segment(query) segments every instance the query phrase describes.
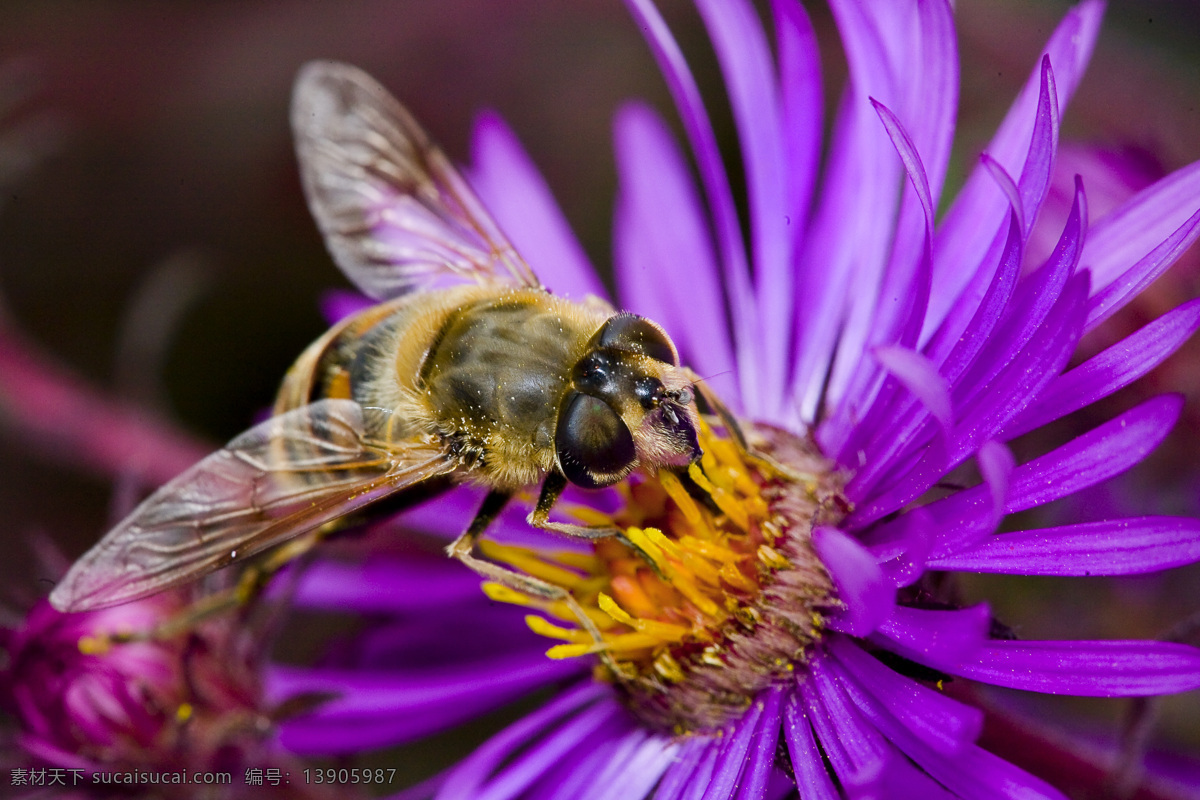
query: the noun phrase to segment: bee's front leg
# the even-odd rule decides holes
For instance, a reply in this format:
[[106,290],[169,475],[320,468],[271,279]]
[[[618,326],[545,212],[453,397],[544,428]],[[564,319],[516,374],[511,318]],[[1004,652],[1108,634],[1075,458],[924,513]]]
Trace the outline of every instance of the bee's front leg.
[[478,539],[499,514],[512,496],[509,492],[492,489],[485,498],[479,510],[465,532],[447,547],[447,553],[474,571],[482,577],[523,593],[548,600],[564,602],[596,643],[602,642],[600,631],[568,590],[537,578],[519,573],[500,565],[475,557],[474,552]]
[[527,521],[536,528],[568,536],[590,540],[613,537],[639,555],[659,577],[663,577],[658,564],[640,547],[629,540],[620,528],[608,526],[588,526],[550,521],[547,516],[567,486],[568,480],[560,473],[552,470],[545,479],[535,509],[527,516]]
[[549,521],[549,514],[567,486],[568,481],[561,473],[552,470],[545,478],[535,508],[527,517],[528,523],[540,529],[573,537],[591,540],[610,537],[618,537],[624,541],[623,533],[619,528],[606,526],[588,526]]

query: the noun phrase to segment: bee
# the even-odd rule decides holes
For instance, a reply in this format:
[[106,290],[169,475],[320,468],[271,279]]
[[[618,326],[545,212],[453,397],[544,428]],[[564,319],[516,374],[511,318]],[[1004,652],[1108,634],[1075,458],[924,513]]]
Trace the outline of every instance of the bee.
[[474,556],[477,541],[512,496],[541,482],[529,523],[538,528],[585,539],[616,535],[619,531],[549,521],[549,513],[568,484],[591,489],[613,485],[637,470],[682,469],[700,458],[694,374],[680,365],[676,347],[660,325],[592,298],[579,304],[546,291],[456,170],[405,109],[368,75],[349,65],[315,61],[301,69],[294,92],[291,116],[305,195],[336,264],[361,291],[380,302],[336,324],[302,353],[283,380],[271,418],[245,432],[153,493],[74,564],[49,597],[58,610],[79,611],[120,604],[174,587],[300,536],[328,530],[382,500],[428,495],[465,482],[488,490],[478,513],[447,551],[483,576],[536,595],[568,601],[589,629],[591,625],[564,590]]

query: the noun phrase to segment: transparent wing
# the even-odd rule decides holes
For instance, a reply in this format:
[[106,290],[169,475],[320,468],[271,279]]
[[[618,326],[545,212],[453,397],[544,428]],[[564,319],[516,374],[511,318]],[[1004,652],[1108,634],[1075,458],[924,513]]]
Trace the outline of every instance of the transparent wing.
[[415,444],[402,448],[384,446],[380,435],[390,416],[380,409],[364,409],[351,400],[324,400],[272,418],[242,434],[156,491],[74,564],[49,598],[60,611],[80,611],[105,607],[144,597],[196,578],[333,520],[384,496],[453,470],[440,449],[432,444]]
[[386,90],[359,69],[336,62],[309,62],[299,74],[293,94],[291,117],[302,180],[309,205],[339,268],[364,292],[375,299],[388,299],[410,291],[437,287],[453,282],[539,286],[539,282],[460,175],[410,115]]

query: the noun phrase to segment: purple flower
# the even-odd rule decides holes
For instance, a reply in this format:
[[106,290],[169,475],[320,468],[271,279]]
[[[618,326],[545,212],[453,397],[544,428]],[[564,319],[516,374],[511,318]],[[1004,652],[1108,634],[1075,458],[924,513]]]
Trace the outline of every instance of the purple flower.
[[[743,453],[720,423],[701,434],[706,458],[682,479],[666,474],[574,499],[576,518],[621,526],[627,538],[586,548],[526,531],[518,511],[500,520],[484,555],[571,589],[603,635],[597,643],[559,606],[497,586],[484,586],[490,598],[542,612],[523,621],[506,606],[481,602],[471,574],[436,559],[380,554],[358,565],[320,561],[298,583],[297,606],[371,613],[376,623],[322,667],[276,666],[268,688],[278,699],[309,691],[338,693],[317,711],[283,725],[282,743],[298,753],[350,753],[403,742],[446,728],[545,684],[563,687],[545,706],[502,731],[426,789],[440,797],[751,798],[784,796],[798,783],[807,797],[1064,797],[1060,791],[976,744],[984,719],[969,682],[1043,693],[1111,697],[1156,695],[1200,688],[1200,649],[1163,641],[1023,641],[994,620],[986,605],[960,607],[939,576],[946,572],[1068,576],[1144,574],[1200,560],[1200,520],[1150,515],[998,532],[1004,518],[1083,491],[1132,467],[1165,438],[1180,413],[1181,397],[1161,395],[1019,464],[1007,443],[1129,385],[1170,354],[1200,326],[1200,301],[1185,303],[1112,346],[1071,367],[1080,337],[1119,310],[1174,261],[1200,234],[1200,163],[1168,175],[1092,221],[1080,179],[1052,248],[1034,260],[1030,240],[1051,183],[1061,115],[1082,74],[1099,26],[1102,4],[1082,2],[1058,26],[1020,96],[955,198],[943,201],[959,78],[949,3],[832,2],[850,73],[823,160],[821,80],[813,31],[799,4],[772,0],[773,43],[744,0],[697,0],[725,77],[745,169],[750,228],[743,237],[727,177],[695,82],[663,22],[648,0],[628,0],[675,98],[700,183],[655,111],[633,102],[615,122],[620,187],[614,232],[619,306],[658,320],[737,414],[763,460]],[[551,289],[576,298],[604,292],[528,158],[501,121],[485,115],[476,132],[472,182],[518,248]],[[466,490],[403,517],[403,526],[448,538],[463,530],[477,499]],[[545,636],[561,641],[544,657]]]
[[81,771],[89,783],[91,773],[130,770],[230,770],[263,763],[270,723],[259,709],[260,692],[251,638],[228,620],[208,621],[176,635],[124,642],[121,636],[149,632],[187,608],[188,596],[170,592],[106,610],[74,614],[58,613],[45,600],[37,602],[19,626],[0,629],[0,643],[7,660],[0,677],[0,704],[18,723],[17,741],[24,755],[17,760],[23,767],[32,763]]

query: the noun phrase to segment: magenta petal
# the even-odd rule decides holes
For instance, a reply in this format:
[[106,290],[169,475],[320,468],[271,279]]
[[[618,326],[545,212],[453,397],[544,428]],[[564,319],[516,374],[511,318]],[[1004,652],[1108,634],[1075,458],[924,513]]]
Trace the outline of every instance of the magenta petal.
[[508,126],[497,114],[488,112],[478,116],[473,134],[470,182],[503,231],[545,285],[556,292],[581,302],[588,294],[606,298],[607,293],[564,217],[543,178]]
[[1180,644],[1151,641],[992,641],[974,658],[961,662],[946,670],[954,674],[999,686],[1051,694],[1110,697],[1146,696],[1187,691],[1200,688],[1200,649]]
[[719,392],[735,410],[742,406],[737,394],[736,368],[718,269],[712,252],[704,210],[692,184],[687,165],[657,113],[640,103],[630,103],[620,109],[615,123],[616,153],[620,187],[615,218],[615,271],[622,308],[637,312],[664,325],[680,349],[682,360],[704,376],[713,376]]
[[976,657],[986,643],[991,621],[990,611],[985,603],[959,610],[927,610],[898,606],[891,618],[882,625],[872,640],[903,656],[938,669],[943,669],[948,665],[955,665]]
[[866,636],[890,616],[895,605],[895,587],[884,575],[874,556],[858,542],[836,528],[823,526],[815,529],[812,536],[813,547],[834,581],[839,599],[845,607],[832,615],[829,625],[837,630],[857,636]]
[[475,800],[507,800],[518,797],[545,774],[567,759],[578,746],[585,743],[595,746],[601,738],[597,734],[602,727],[624,711],[617,703],[601,702],[565,721],[555,730],[551,731],[542,739],[528,745],[524,752],[511,762],[507,763],[469,796]]
[[908,586],[917,581],[924,574],[926,561],[933,547],[934,537],[932,518],[924,508],[917,507],[885,525],[873,527],[867,534],[870,552],[876,557],[886,577],[897,587]]
[[1004,514],[1008,496],[1011,476],[1015,465],[1015,460],[1010,450],[1000,442],[988,441],[980,448],[977,458],[984,483],[990,496],[992,510],[988,527],[993,528],[998,525]]
[[811,22],[802,5],[784,0],[771,0],[770,5],[776,31],[783,125],[782,131],[787,163],[787,222],[793,242],[798,240],[806,229],[809,210],[818,173],[824,111],[818,43]]
[[948,697],[896,672],[865,652],[856,644],[844,638],[836,637],[830,643],[830,650],[846,670],[902,724],[941,752],[954,753],[977,738],[983,726],[983,712]]
[[1175,517],[1142,517],[998,534],[966,550],[929,561],[930,568],[937,569],[1010,574],[1079,576],[1139,574],[1181,566],[1200,560],[1200,520]]
[[1139,294],[1180,256],[1200,235],[1200,210],[1198,210],[1165,239],[1157,243],[1150,252],[1130,267],[1120,278],[1097,292],[1089,301],[1086,329],[1090,331]]

